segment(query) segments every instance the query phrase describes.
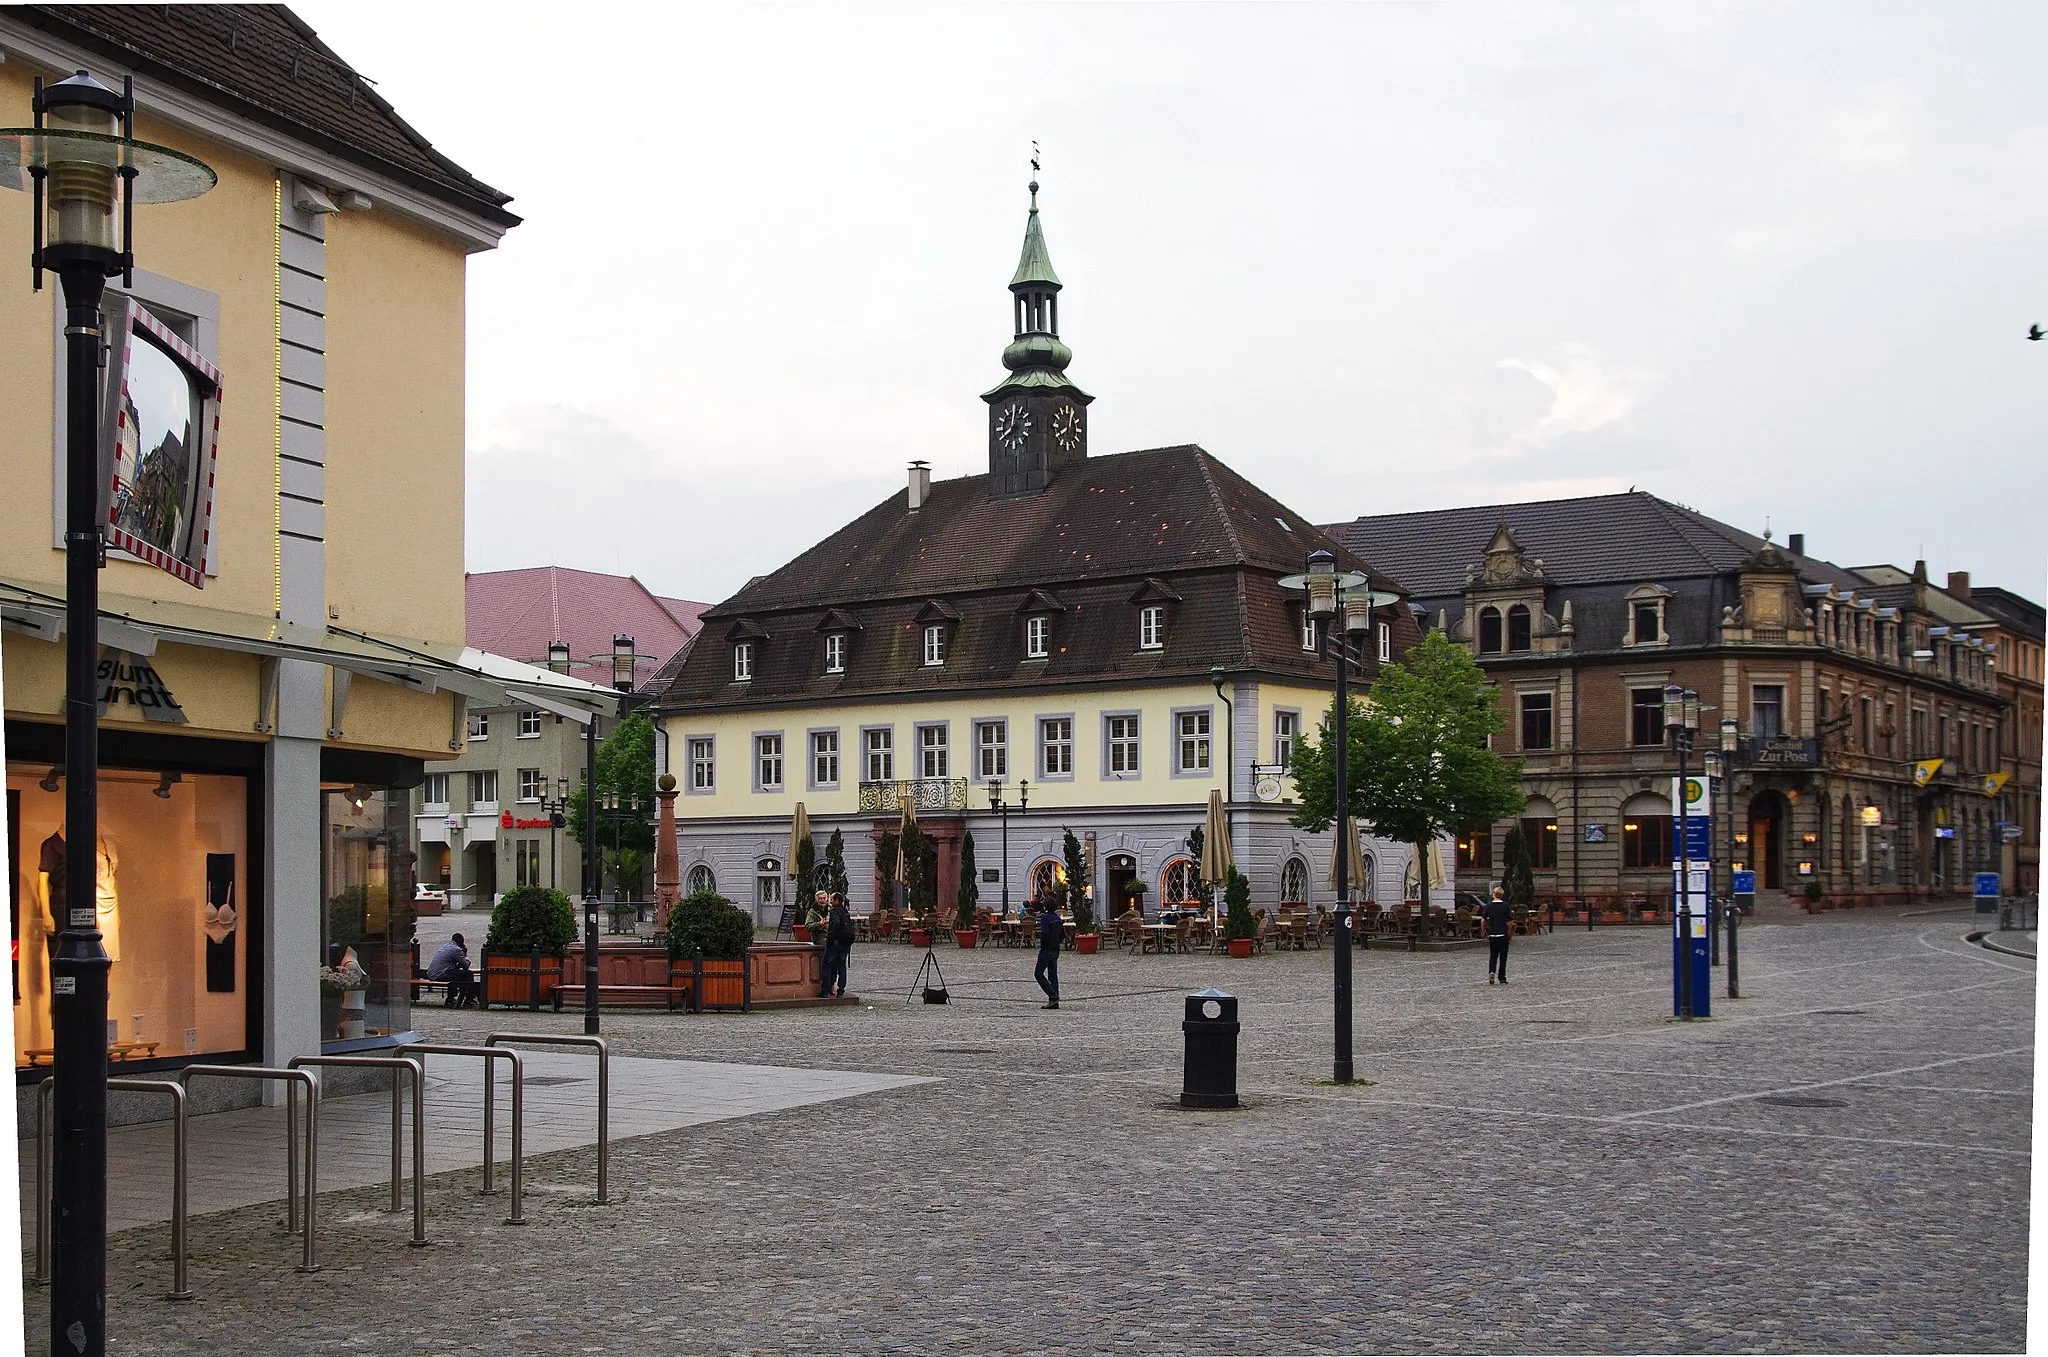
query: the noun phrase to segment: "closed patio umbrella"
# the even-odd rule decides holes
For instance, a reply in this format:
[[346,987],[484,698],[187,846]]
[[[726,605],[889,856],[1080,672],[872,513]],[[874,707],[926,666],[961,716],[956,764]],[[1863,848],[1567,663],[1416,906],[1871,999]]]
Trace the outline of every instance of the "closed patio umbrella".
[[[1447,884],[1439,843],[1431,841],[1427,855],[1430,889],[1434,892]],[[1417,855],[1411,852],[1404,876],[1404,899],[1419,899],[1421,879]]]
[[1343,827],[1337,828],[1328,881],[1332,889],[1336,889],[1336,853],[1341,849],[1347,853],[1348,889],[1354,893],[1364,890],[1369,894],[1362,851],[1355,823],[1351,822],[1349,834]]
[[[1234,868],[1229,829],[1220,789],[1212,789],[1205,819],[1202,858],[1200,865],[1201,880],[1207,885],[1218,888],[1226,883]],[[1212,922],[1217,912],[1212,896]]]
[[[785,858],[785,876],[794,881],[798,874],[799,846],[811,838],[810,824],[805,804],[799,801],[794,808],[790,838]],[[798,904],[800,910],[803,902],[789,902]]]
[[897,786],[900,814],[898,837],[898,853],[894,880],[902,891],[906,886],[905,869],[905,842],[909,830],[917,824],[915,801],[910,784],[899,781]]

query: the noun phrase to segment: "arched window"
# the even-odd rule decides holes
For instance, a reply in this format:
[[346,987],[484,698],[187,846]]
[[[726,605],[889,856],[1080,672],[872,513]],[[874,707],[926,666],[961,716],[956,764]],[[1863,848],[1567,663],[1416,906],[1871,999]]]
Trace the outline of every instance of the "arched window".
[[1034,901],[1047,900],[1056,894],[1064,883],[1064,869],[1056,859],[1046,858],[1033,865],[1029,874],[1030,898]]
[[783,867],[780,860],[772,857],[762,857],[756,863],[757,905],[765,909],[779,909],[783,899]]
[[1361,863],[1363,870],[1362,880],[1353,884],[1353,889],[1363,901],[1375,899],[1376,861],[1371,853],[1361,853]]
[[1644,793],[1631,798],[1622,808],[1623,869],[1658,869],[1668,871],[1673,857],[1672,819],[1669,798],[1658,794]]
[[1515,604],[1507,612],[1507,650],[1519,652],[1530,650],[1532,641],[1531,615],[1527,605]]
[[1168,863],[1162,875],[1160,901],[1165,902],[1194,900],[1199,898],[1199,866],[1191,859],[1183,857],[1175,859]]
[[1502,650],[1502,621],[1500,612],[1496,608],[1489,606],[1481,610],[1479,618],[1479,653],[1496,653]]
[[701,862],[691,866],[687,876],[686,886],[688,895],[704,891],[716,891],[715,875],[709,865]]
[[1290,903],[1306,903],[1308,899],[1308,865],[1300,856],[1289,857],[1283,868],[1281,883],[1281,900]]

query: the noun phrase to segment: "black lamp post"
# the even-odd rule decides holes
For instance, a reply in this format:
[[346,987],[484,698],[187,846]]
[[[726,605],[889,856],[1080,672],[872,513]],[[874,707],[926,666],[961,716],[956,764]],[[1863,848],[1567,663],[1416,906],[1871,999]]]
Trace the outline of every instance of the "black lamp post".
[[[1002,911],[1007,916],[1009,909],[1008,878],[1007,821],[1010,805],[1003,798],[1001,780],[991,777],[988,781],[988,794],[991,811],[1000,815],[1002,826],[1002,861],[1001,868],[1002,890]],[[1028,779],[1021,779],[1018,788],[1017,812],[1021,815],[1028,809]]]
[[555,793],[551,796],[543,794],[542,805],[550,826],[550,889],[559,889],[557,866],[557,850],[559,831],[566,823],[568,780],[565,775],[555,778]]
[[614,790],[603,795],[603,813],[613,828],[615,900],[623,899],[625,894],[621,862],[621,840],[623,823],[637,820],[641,813],[641,804],[637,793],[631,794],[623,800]]
[[1690,867],[1685,786],[1687,775],[1687,756],[1692,750],[1699,720],[1699,698],[1695,691],[1669,683],[1664,690],[1663,716],[1667,733],[1677,758],[1678,774],[1678,795],[1679,871],[1674,916],[1679,938],[1679,1016],[1684,1022],[1693,1020],[1690,881]]
[[[1355,834],[1349,813],[1348,727],[1348,673],[1354,663],[1363,668],[1365,640],[1374,607],[1393,600],[1394,594],[1373,594],[1365,573],[1337,571],[1334,554],[1322,549],[1309,555],[1306,572],[1279,580],[1281,587],[1305,593],[1308,618],[1317,630],[1322,652],[1335,661],[1335,878],[1337,894],[1333,941],[1333,1083],[1346,1084],[1353,1080],[1353,1016],[1349,861]],[[1329,624],[1341,618],[1342,636]]]
[[[586,728],[586,814],[581,895],[584,917],[584,943],[585,1033],[593,1035],[599,1034],[599,895],[601,891],[601,872],[597,851],[598,795],[596,783],[597,715],[593,712]],[[637,659],[632,636],[615,635],[610,655],[593,657],[593,663],[610,659],[613,686],[618,695],[617,720],[623,721],[633,705],[634,666]]]
[[32,267],[37,290],[45,269],[57,272],[65,301],[66,682],[65,831],[69,861],[57,951],[51,962],[55,1097],[53,1265],[50,1320],[51,1350],[94,1357],[105,1351],[106,1050],[109,962],[99,930],[96,905],[98,572],[104,561],[100,438],[102,303],[107,278],[120,274],[132,286],[134,205],[194,198],[214,186],[211,169],[178,152],[133,141],[133,80],[118,94],[82,71],[53,85],[34,82],[32,128],[0,129],[32,180]]

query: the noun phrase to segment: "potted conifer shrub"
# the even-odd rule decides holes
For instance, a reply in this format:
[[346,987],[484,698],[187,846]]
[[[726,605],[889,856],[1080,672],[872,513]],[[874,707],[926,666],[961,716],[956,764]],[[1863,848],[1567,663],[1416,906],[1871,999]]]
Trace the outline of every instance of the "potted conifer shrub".
[[1080,843],[1069,829],[1064,832],[1062,851],[1067,879],[1067,901],[1075,923],[1075,949],[1078,954],[1087,955],[1097,953],[1100,941],[1087,882],[1088,876]]
[[1229,955],[1235,958],[1250,957],[1253,941],[1257,933],[1257,924],[1250,907],[1251,888],[1248,879],[1233,868],[1228,878],[1225,890],[1226,914],[1224,927]]
[[971,833],[963,835],[960,868],[960,883],[957,895],[954,919],[954,935],[958,946],[963,949],[974,949],[978,940],[977,916],[978,896],[977,872],[973,837]]

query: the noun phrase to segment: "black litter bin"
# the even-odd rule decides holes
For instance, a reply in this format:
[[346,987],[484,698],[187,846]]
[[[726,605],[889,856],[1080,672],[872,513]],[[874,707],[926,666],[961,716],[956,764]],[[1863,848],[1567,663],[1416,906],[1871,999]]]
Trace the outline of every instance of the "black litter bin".
[[1182,1107],[1203,1108],[1228,1108],[1240,1105],[1235,1083],[1238,1028],[1236,997],[1212,987],[1186,996],[1183,1029],[1185,1037],[1184,1084],[1180,1100]]

